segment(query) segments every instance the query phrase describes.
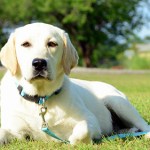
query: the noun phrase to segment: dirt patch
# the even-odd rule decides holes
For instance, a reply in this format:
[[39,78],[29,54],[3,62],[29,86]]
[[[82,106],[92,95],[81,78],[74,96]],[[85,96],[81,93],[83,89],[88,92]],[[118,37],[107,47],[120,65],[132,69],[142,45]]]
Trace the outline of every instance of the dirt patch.
[[77,67],[73,69],[72,68],[72,72],[78,73],[83,72],[95,73],[108,74],[150,74],[150,70],[135,70],[121,69],[108,69],[94,68],[89,68]]

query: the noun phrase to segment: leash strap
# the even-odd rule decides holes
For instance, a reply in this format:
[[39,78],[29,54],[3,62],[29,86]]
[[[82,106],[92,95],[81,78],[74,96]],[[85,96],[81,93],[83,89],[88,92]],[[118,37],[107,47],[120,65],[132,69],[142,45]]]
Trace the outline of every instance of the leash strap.
[[66,140],[64,140],[59,137],[53,132],[49,129],[48,124],[45,119],[45,115],[47,111],[47,107],[45,105],[45,99],[43,98],[42,102],[42,106],[41,106],[39,115],[42,117],[42,121],[43,121],[41,130],[50,136],[66,144],[69,144],[70,142]]
[[[66,140],[64,140],[59,137],[49,129],[48,125],[45,120],[45,117],[44,117],[47,111],[47,107],[45,107],[45,101],[43,98],[43,103],[41,109],[41,111],[39,115],[41,115],[43,122],[41,130],[50,136],[64,143],[69,144],[70,142]],[[105,139],[110,140],[114,140],[118,138],[122,138],[120,139],[131,137],[138,137],[144,135],[148,133],[147,131],[143,132],[129,133],[118,134],[110,136]],[[97,142],[101,141],[100,139],[99,141],[95,141]]]
[[148,133],[147,131],[143,132],[130,133],[118,134],[107,137],[106,139],[111,140],[113,140],[119,138],[125,138],[132,137],[136,137],[144,135]]
[[60,138],[56,135],[47,127],[42,127],[42,131],[49,135],[50,136],[64,143],[69,144],[70,142],[66,140],[64,140]]
[[[41,107],[39,115],[41,115],[43,122],[41,130],[50,136],[64,143],[68,144],[71,143],[67,140],[64,140],[59,137],[52,132],[49,128],[48,125],[45,120],[45,117],[44,117],[47,111],[47,107],[45,107],[45,101],[49,99],[48,98],[54,95],[56,95],[60,93],[61,92],[61,88],[56,91],[51,95],[42,97],[37,96],[39,95],[31,96],[29,95],[24,92],[23,87],[17,84],[17,83],[16,81],[16,85],[20,95],[25,98],[25,99],[36,103],[40,105],[41,105]],[[109,140],[113,140],[119,138],[135,137],[141,136],[146,134],[149,132],[138,132],[134,133],[130,133],[118,134],[110,136],[105,139]]]

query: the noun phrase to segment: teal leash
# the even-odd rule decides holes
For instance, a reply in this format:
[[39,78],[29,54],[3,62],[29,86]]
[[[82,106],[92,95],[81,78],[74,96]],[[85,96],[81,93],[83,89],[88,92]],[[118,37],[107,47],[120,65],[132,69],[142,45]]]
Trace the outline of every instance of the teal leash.
[[59,137],[52,132],[48,127],[42,127],[42,131],[49,135],[50,136],[66,144],[70,144],[71,143],[67,140],[64,140]]
[[[41,111],[39,115],[41,115],[43,121],[41,130],[50,136],[66,144],[70,144],[71,143],[67,140],[64,140],[59,137],[53,132],[49,129],[48,125],[45,120],[45,117],[44,117],[47,111],[47,107],[45,107],[45,99],[43,98],[40,102],[40,103],[42,107],[41,106]],[[144,135],[148,133],[148,131],[143,132],[129,133],[117,134],[104,138],[107,140],[114,140],[119,138],[122,139],[132,137],[138,137]],[[99,143],[103,140],[99,139],[101,140],[97,140],[94,142]]]
[[41,101],[40,99],[40,103],[41,107],[39,115],[42,117],[42,121],[43,121],[41,130],[50,136],[66,144],[67,144],[71,143],[67,140],[64,140],[56,135],[56,134],[49,129],[48,124],[45,119],[45,115],[47,111],[47,107],[45,105],[45,101],[44,97]]
[[[68,144],[71,143],[67,140],[64,140],[59,137],[53,132],[49,129],[48,124],[45,120],[45,115],[47,111],[47,107],[45,105],[45,101],[47,101],[51,96],[59,94],[61,90],[61,88],[56,91],[51,95],[46,96],[42,97],[35,96],[31,96],[25,93],[22,86],[21,86],[15,82],[16,85],[20,95],[27,100],[34,102],[40,105],[41,105],[40,113],[39,114],[42,118],[43,121],[41,130],[50,136],[64,143]],[[108,140],[114,140],[118,138],[122,138],[120,139],[131,137],[136,137],[144,135],[148,133],[149,132],[137,132],[135,133],[128,133],[118,134],[107,137],[105,138]],[[97,142],[95,143],[103,141],[100,139],[95,141]]]
[[149,132],[147,131],[143,132],[142,132],[128,133],[118,134],[110,136],[105,139],[110,140],[114,140],[118,138],[122,138],[120,139],[131,137],[137,137],[145,135]]

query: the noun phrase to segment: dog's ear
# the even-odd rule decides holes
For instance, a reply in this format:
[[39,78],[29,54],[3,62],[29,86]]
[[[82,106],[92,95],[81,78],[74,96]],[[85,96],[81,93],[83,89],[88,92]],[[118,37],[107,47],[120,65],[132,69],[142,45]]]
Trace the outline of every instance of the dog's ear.
[[17,70],[17,60],[16,56],[15,43],[15,39],[14,35],[15,37],[14,33],[12,33],[9,38],[7,42],[2,48],[0,54],[1,62],[3,65],[4,66],[13,74],[11,75],[15,75]]
[[62,61],[65,74],[69,75],[70,72],[73,67],[77,65],[78,61],[78,54],[76,50],[72,44],[68,35],[68,34],[64,32],[63,34],[64,46],[63,56]]

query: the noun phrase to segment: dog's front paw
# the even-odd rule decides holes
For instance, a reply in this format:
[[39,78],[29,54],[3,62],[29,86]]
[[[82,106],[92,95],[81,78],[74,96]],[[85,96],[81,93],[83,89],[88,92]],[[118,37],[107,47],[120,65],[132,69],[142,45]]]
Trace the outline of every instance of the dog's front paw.
[[150,132],[149,132],[145,135],[145,139],[146,138],[150,139]]
[[80,122],[74,127],[73,132],[71,136],[69,138],[70,143],[74,145],[80,143],[81,142],[86,143],[90,143],[91,140],[89,130],[88,130],[86,121],[82,121]]
[[90,137],[88,136],[83,135],[82,137],[80,136],[71,135],[69,138],[70,144],[75,145],[81,143],[81,142],[86,143],[90,143],[91,141]]
[[0,129],[0,145],[3,145],[9,143],[12,137],[12,134],[6,130],[1,128]]

